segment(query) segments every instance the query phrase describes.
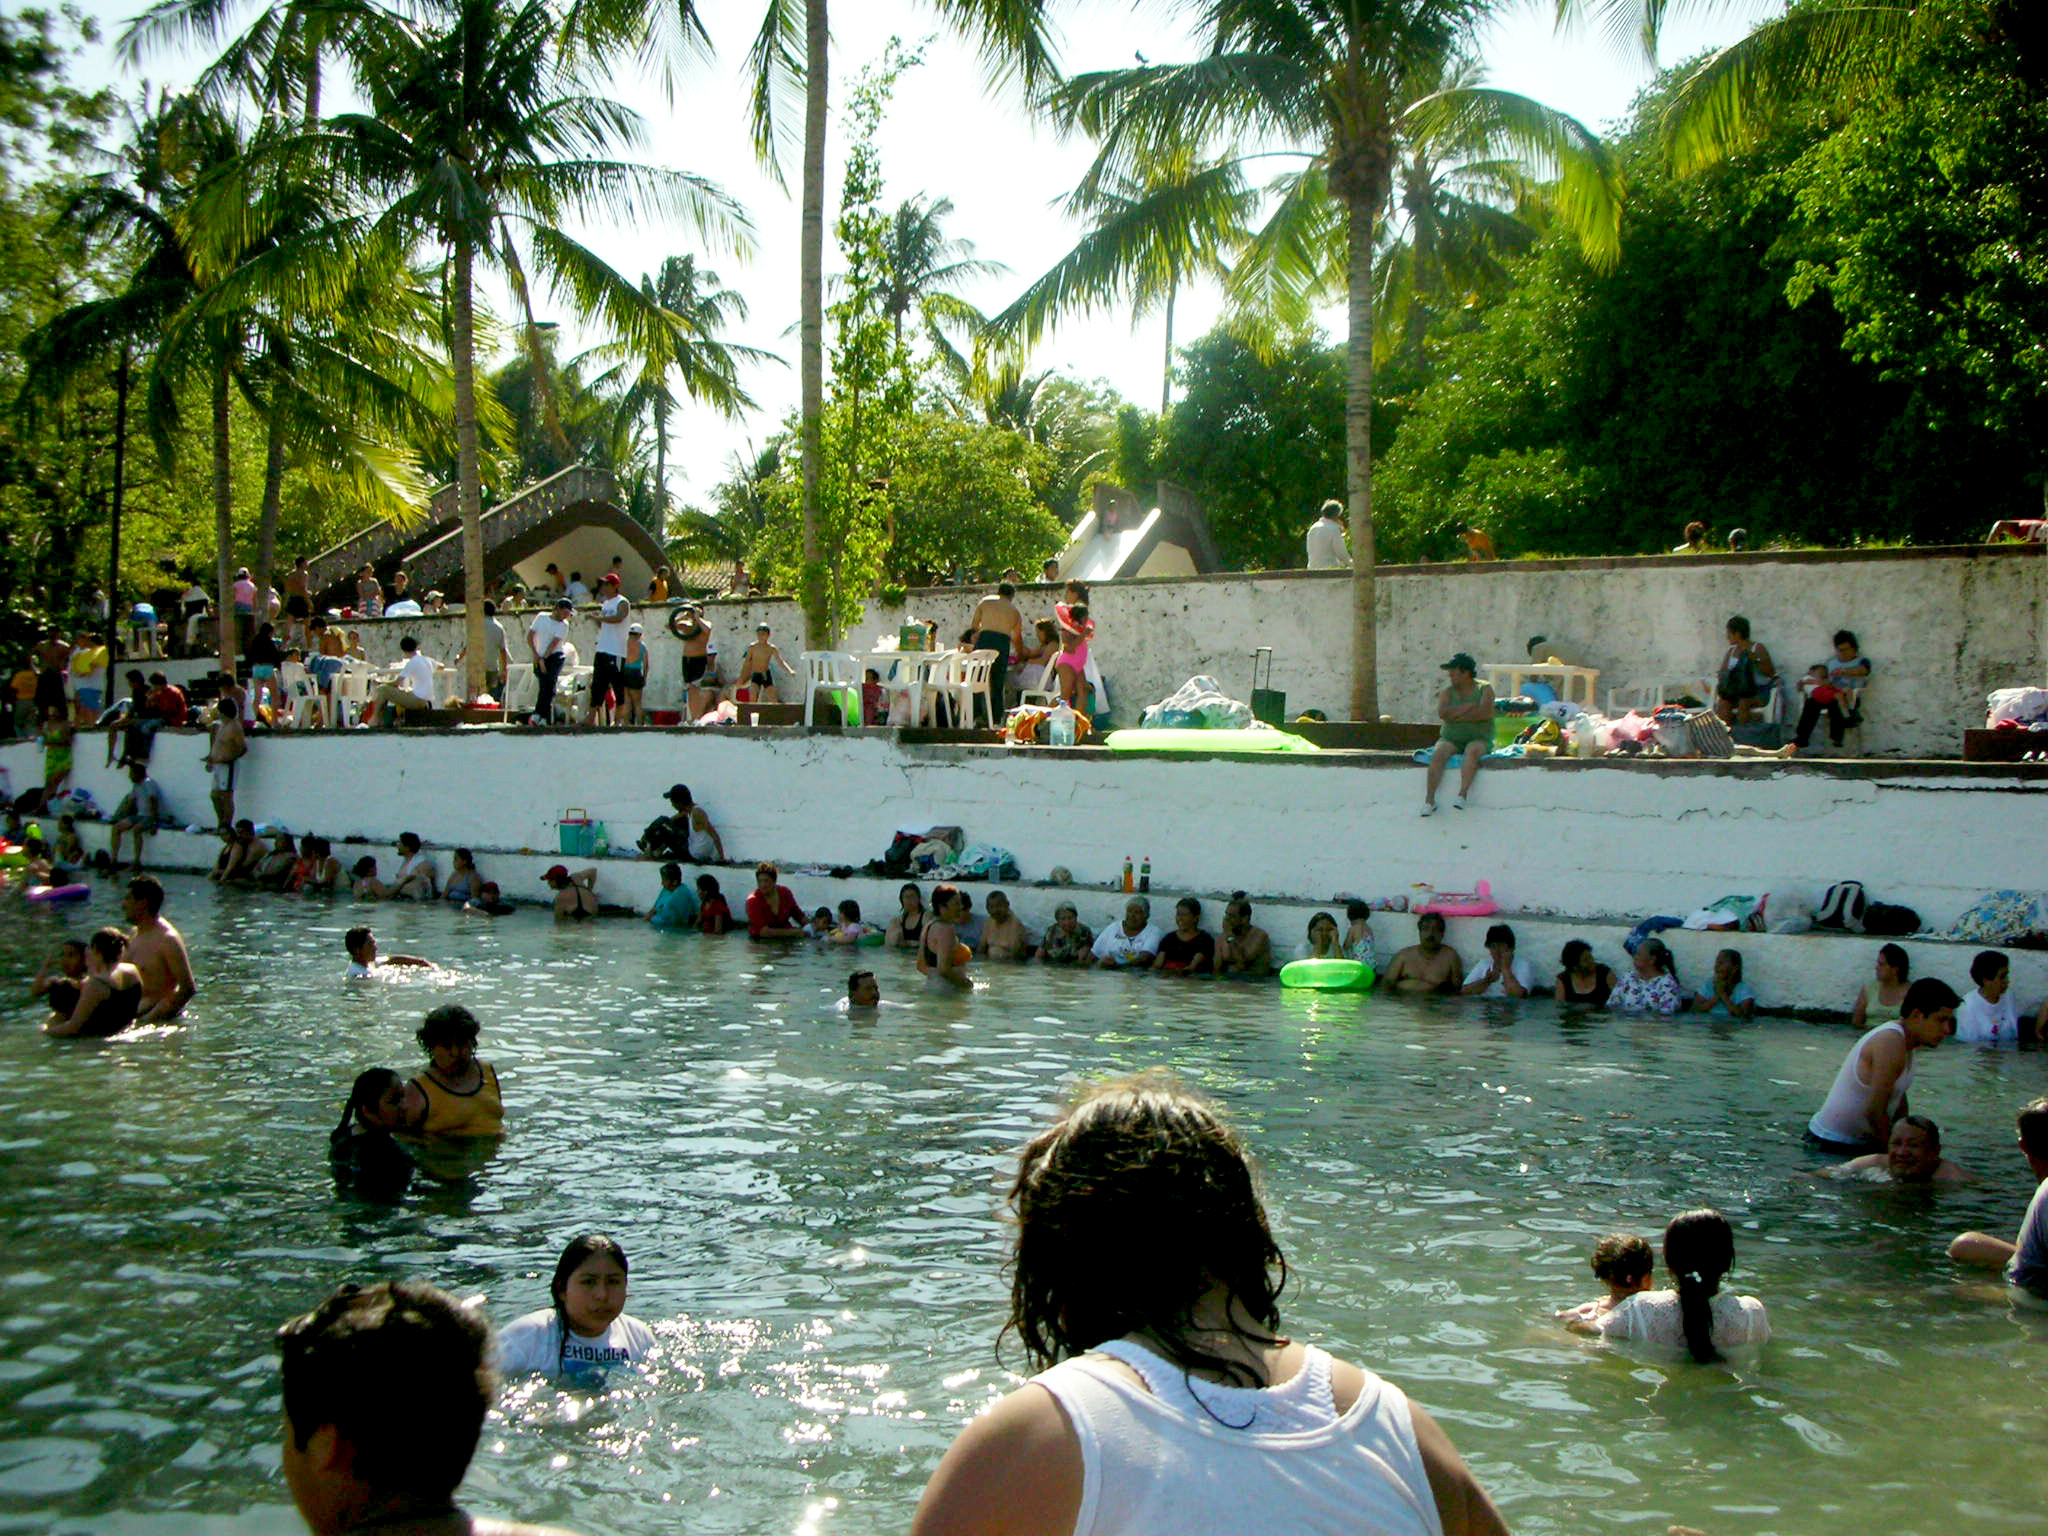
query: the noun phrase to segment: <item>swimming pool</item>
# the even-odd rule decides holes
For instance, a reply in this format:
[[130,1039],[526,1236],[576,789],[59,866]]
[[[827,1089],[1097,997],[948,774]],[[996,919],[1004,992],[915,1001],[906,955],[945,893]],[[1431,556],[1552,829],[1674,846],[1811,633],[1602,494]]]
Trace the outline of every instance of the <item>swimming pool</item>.
[[[555,1252],[578,1229],[609,1229],[632,1257],[631,1307],[668,1346],[650,1382],[594,1400],[522,1382],[489,1425],[465,1495],[476,1509],[623,1533],[899,1531],[960,1419],[1011,1383],[992,1353],[1005,1299],[998,1200],[1014,1151],[1073,1077],[1165,1062],[1226,1103],[1250,1136],[1294,1275],[1281,1306],[1289,1329],[1380,1369],[1443,1419],[1519,1533],[1658,1530],[1674,1520],[1718,1534],[2037,1529],[2047,1497],[2048,1323],[1957,1277],[1940,1250],[1961,1227],[2016,1228],[2029,1183],[2012,1143],[2011,1112],[2042,1088],[2044,1056],[1943,1048],[1923,1064],[1917,1099],[1982,1183],[1939,1195],[1809,1184],[1797,1134],[1852,1037],[1839,1027],[1560,1020],[1547,1004],[1514,1012],[1132,977],[1003,970],[973,999],[925,999],[901,956],[857,952],[912,1009],[856,1024],[835,1013],[847,955],[780,954],[620,922],[558,930],[534,912],[487,924],[431,909],[302,905],[171,878],[168,913],[191,941],[204,989],[182,1029],[103,1043],[45,1041],[21,1007],[0,1036],[0,1531],[296,1533],[279,1472],[272,1329],[346,1278],[415,1275],[490,1300],[498,1321],[543,1304]],[[351,1073],[375,1062],[414,1070],[418,1017],[440,1000],[470,1004],[503,1078],[512,1135],[474,1186],[418,1194],[396,1210],[336,1198],[323,1148]],[[1656,1234],[1671,1213],[1715,1203],[1737,1224],[1736,1285],[1769,1303],[1777,1338],[1752,1371],[1654,1366],[1562,1337],[1549,1312],[1595,1293],[1584,1256],[1610,1227]],[[53,937],[115,917],[110,896],[61,915],[0,901],[0,952],[13,996]],[[372,922],[387,952],[420,952],[458,967],[444,979],[345,984],[341,932]]]

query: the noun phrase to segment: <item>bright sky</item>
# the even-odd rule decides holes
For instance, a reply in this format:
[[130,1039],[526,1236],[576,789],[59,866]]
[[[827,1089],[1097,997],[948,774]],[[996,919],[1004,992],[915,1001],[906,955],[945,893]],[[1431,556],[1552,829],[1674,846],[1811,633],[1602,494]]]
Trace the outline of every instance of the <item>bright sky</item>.
[[[747,299],[750,314],[730,338],[779,353],[790,366],[755,369],[742,380],[762,409],[736,424],[694,405],[678,418],[670,450],[671,487],[678,501],[704,503],[733,456],[765,441],[798,402],[796,323],[798,318],[799,156],[792,155],[784,191],[755,162],[746,132],[744,57],[761,12],[760,0],[707,4],[717,61],[684,77],[672,104],[647,80],[621,79],[614,89],[648,121],[642,160],[707,176],[749,209],[758,233],[753,260],[698,256]],[[887,206],[916,195],[951,198],[956,210],[946,229],[1011,272],[964,289],[964,296],[993,314],[1070,249],[1079,231],[1051,209],[1078,180],[1090,158],[1086,141],[1065,142],[1029,120],[1014,94],[989,95],[971,51],[941,34],[899,86],[882,141]],[[1492,83],[1566,110],[1597,129],[1618,122],[1651,72],[1638,51],[1591,32],[1558,37],[1545,0],[1528,0],[1489,31],[1483,47]],[[1199,51],[1170,4],[1059,0],[1063,66],[1072,73],[1132,64],[1140,51],[1153,63],[1186,60]],[[1031,362],[1105,380],[1134,402],[1157,406],[1164,341],[1163,318],[1102,313],[1061,326]],[[931,9],[917,0],[839,0],[833,5],[835,69],[828,222],[837,209],[846,81],[882,53],[892,35],[913,42],[939,32]],[[1777,9],[1766,0],[1696,0],[1689,13],[1724,12],[1699,21],[1679,16],[1667,28],[1662,60],[1668,64],[1741,35],[1749,18]],[[140,6],[132,0],[87,0],[108,38],[84,68],[88,80],[180,85],[195,73],[197,59],[162,58],[139,73],[118,68],[110,43]],[[696,250],[687,230],[588,228],[585,239],[630,278],[654,270],[665,256]],[[1212,286],[1182,295],[1175,339],[1186,342],[1213,326],[1221,307]]]

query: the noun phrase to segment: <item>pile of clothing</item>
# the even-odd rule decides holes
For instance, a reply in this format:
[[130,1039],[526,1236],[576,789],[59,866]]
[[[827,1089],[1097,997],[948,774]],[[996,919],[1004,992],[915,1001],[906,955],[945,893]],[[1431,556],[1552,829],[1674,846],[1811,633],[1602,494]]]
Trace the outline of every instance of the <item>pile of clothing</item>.
[[1145,708],[1141,715],[1141,729],[1201,729],[1234,730],[1272,728],[1256,720],[1249,703],[1228,697],[1211,676],[1199,675],[1191,678],[1165,699]]

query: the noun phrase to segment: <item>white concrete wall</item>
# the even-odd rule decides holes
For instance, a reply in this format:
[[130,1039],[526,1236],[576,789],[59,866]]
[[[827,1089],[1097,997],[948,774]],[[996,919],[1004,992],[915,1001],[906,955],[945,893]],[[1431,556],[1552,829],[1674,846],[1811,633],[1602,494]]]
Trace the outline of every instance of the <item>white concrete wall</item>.
[[[1726,618],[1740,612],[1791,676],[1832,654],[1830,637],[1838,627],[1856,630],[1876,670],[1862,749],[1875,756],[1957,756],[1963,728],[1982,724],[1986,692],[2048,677],[2048,563],[2039,550],[2010,546],[1949,552],[1895,551],[1386,567],[1378,591],[1381,709],[1399,721],[1433,720],[1441,661],[1467,649],[1482,662],[1520,660],[1528,637],[1543,633],[1602,670],[1604,684],[1702,678],[1719,664]],[[1350,580],[1347,573],[1280,573],[1100,583],[1090,593],[1099,631],[1095,647],[1120,725],[1197,673],[1209,673],[1237,697],[1248,695],[1253,648],[1274,648],[1273,685],[1285,691],[1290,714],[1317,707],[1334,719],[1349,718]],[[942,640],[956,638],[983,589],[943,588],[911,592],[903,608],[872,608],[847,637],[843,649],[864,650],[911,615],[940,622]],[[764,621],[792,664],[803,647],[801,614],[789,598],[708,604],[721,653],[734,658]],[[400,635],[414,632],[431,654],[450,658],[460,646],[460,616],[356,623],[374,660],[397,660]],[[643,613],[653,654],[646,703],[673,708],[680,695],[680,644],[666,633],[666,608]],[[1019,591],[1026,619],[1049,614],[1057,589],[1032,583]],[[575,621],[573,637],[587,660],[594,646],[594,620],[586,610]],[[506,615],[515,661],[528,614]]]
[[[1486,771],[1473,809],[1419,820],[1420,772],[1384,755],[1164,760],[1091,753],[901,746],[886,733],[807,736],[796,730],[754,732],[357,732],[258,737],[241,770],[237,810],[256,819],[385,846],[407,828],[442,848],[461,844],[530,857],[533,874],[553,860],[561,810],[583,806],[629,847],[673,781],[686,781],[717,823],[730,857],[813,867],[860,866],[883,853],[895,829],[957,823],[971,840],[1010,847],[1030,883],[1063,864],[1106,911],[1124,856],[1152,859],[1155,892],[1213,897],[1241,887],[1260,900],[1323,906],[1339,891],[1370,897],[1406,894],[1418,880],[1452,891],[1489,878],[1506,913],[1615,928],[1657,912],[1680,916],[1724,894],[1796,890],[1813,896],[1832,879],[1861,878],[1875,898],[1915,906],[1930,927],[1943,927],[1986,889],[2042,886],[2042,796],[2016,779],[1909,775],[1862,779],[1822,772],[1534,763]],[[1868,968],[1867,951],[1844,940],[1741,940],[1772,954],[1772,994],[1797,1006],[1825,1006],[1841,992],[1841,971]],[[180,731],[159,737],[153,767],[179,817],[208,820],[201,737]],[[103,765],[99,738],[80,740],[78,780],[110,808],[126,783]],[[40,749],[16,744],[0,751],[16,791],[40,780]],[[621,864],[606,885],[628,901],[652,895],[652,866]],[[808,904],[837,898],[823,881],[792,882]],[[1053,891],[1018,895],[1034,920],[1050,912]],[[1949,945],[1944,971],[1967,967]]]

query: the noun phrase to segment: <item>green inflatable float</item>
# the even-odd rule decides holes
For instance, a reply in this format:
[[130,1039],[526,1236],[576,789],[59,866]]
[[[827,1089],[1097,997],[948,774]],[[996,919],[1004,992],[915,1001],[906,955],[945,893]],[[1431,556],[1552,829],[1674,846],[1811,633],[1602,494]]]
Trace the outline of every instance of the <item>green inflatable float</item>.
[[1371,965],[1345,958],[1295,959],[1280,970],[1280,980],[1283,987],[1335,991],[1366,991],[1373,985],[1376,973]]

